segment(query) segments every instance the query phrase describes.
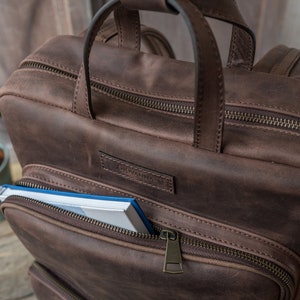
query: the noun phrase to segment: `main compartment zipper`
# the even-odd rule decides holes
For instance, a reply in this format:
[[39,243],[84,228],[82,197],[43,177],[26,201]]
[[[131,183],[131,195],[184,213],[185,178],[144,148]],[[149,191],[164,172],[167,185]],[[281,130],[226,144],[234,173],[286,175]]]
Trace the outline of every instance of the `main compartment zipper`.
[[[267,126],[300,133],[300,120],[287,114],[272,112],[265,110],[243,108],[231,105],[226,105],[225,110],[225,120],[229,122],[242,122],[250,125]],[[194,114],[194,103],[192,102],[168,100],[148,96],[144,96],[125,91],[105,85],[91,80],[91,87],[103,93],[107,94],[124,101],[151,109],[173,114],[188,116],[192,117]],[[25,61],[20,67],[20,69],[37,69],[42,70],[66,77],[75,80],[77,79],[77,75],[42,63],[31,61]]]
[[[41,213],[47,213],[48,216],[55,218],[60,214],[67,216],[71,225],[85,227],[90,231],[92,226],[96,233],[108,233],[116,238],[124,238],[128,241],[137,239],[141,242],[148,242],[150,247],[165,249],[165,257],[163,267],[163,272],[174,274],[180,274],[184,272],[184,262],[181,256],[186,254],[209,258],[211,260],[221,261],[246,266],[254,269],[272,278],[281,287],[285,294],[282,299],[287,299],[294,294],[295,284],[293,279],[289,272],[274,262],[250,253],[203,240],[190,237],[190,236],[178,233],[176,230],[163,228],[154,224],[154,228],[157,234],[148,234],[135,232],[112,225],[84,216],[69,211],[40,201],[28,198],[22,198],[22,201],[15,200],[20,197],[11,196],[13,201],[18,201],[17,205],[23,205],[31,209],[34,209]],[[44,188],[41,185],[31,184],[27,181],[23,182],[19,180],[18,184],[36,188]]]

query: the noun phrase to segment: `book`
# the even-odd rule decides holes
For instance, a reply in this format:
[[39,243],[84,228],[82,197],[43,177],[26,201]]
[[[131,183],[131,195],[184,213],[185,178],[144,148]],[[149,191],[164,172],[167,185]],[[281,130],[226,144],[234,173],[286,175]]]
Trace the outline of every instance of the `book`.
[[28,198],[46,203],[69,211],[78,214],[106,223],[115,226],[136,232],[153,234],[154,232],[153,228],[135,199],[127,197],[117,197],[67,192],[48,190],[10,185],[2,185],[0,188],[0,201],[3,202],[8,197],[13,195]]

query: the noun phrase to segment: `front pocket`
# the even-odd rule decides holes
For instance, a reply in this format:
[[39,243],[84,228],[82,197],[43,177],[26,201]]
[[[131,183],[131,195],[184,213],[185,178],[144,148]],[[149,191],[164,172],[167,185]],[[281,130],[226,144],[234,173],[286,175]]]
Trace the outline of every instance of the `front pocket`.
[[[270,253],[253,254],[247,247],[240,245],[241,249],[225,246],[218,242],[211,242],[177,231],[173,227],[169,230],[161,230],[160,224],[155,224],[161,235],[154,235],[140,234],[128,231],[75,214],[31,199],[11,196],[2,204],[2,208],[8,221],[23,243],[38,261],[49,269],[65,282],[71,282],[75,290],[86,299],[171,299],[239,299],[294,299],[297,277],[298,262],[289,258],[287,266],[281,261],[282,257],[275,259],[274,255],[279,255],[280,250],[275,251],[269,244]],[[183,266],[183,274],[181,270],[181,257]],[[177,274],[173,276],[174,267]],[[179,234],[179,240],[174,234]],[[168,272],[162,272],[163,267]],[[242,238],[237,235],[237,240]],[[249,233],[248,239],[252,238]]]
[[36,262],[32,264],[29,270],[29,275],[31,282],[32,287],[37,298],[43,300],[48,300],[46,299],[53,300],[53,299],[60,300],[83,300],[83,298],[74,292],[67,284],[63,282],[48,270]]

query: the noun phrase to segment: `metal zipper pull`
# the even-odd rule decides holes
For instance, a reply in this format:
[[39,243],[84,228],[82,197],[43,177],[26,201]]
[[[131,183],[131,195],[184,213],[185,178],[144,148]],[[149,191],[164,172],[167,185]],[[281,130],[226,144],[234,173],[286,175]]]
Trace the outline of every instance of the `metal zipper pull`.
[[177,232],[172,230],[162,230],[160,234],[160,239],[165,240],[167,241],[166,248],[165,257],[164,261],[163,272],[171,274],[179,274],[183,273],[182,258],[180,247],[179,237]]

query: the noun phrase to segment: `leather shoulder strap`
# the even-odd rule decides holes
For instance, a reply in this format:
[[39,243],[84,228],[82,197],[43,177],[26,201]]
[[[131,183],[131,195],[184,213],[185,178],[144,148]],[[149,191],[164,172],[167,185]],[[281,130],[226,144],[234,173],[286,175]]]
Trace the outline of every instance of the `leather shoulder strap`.
[[254,66],[253,70],[257,72],[261,72],[270,73],[283,76],[290,76],[295,67],[299,65],[300,57],[300,49],[290,48],[283,45],[278,45],[265,54],[261,60]]

